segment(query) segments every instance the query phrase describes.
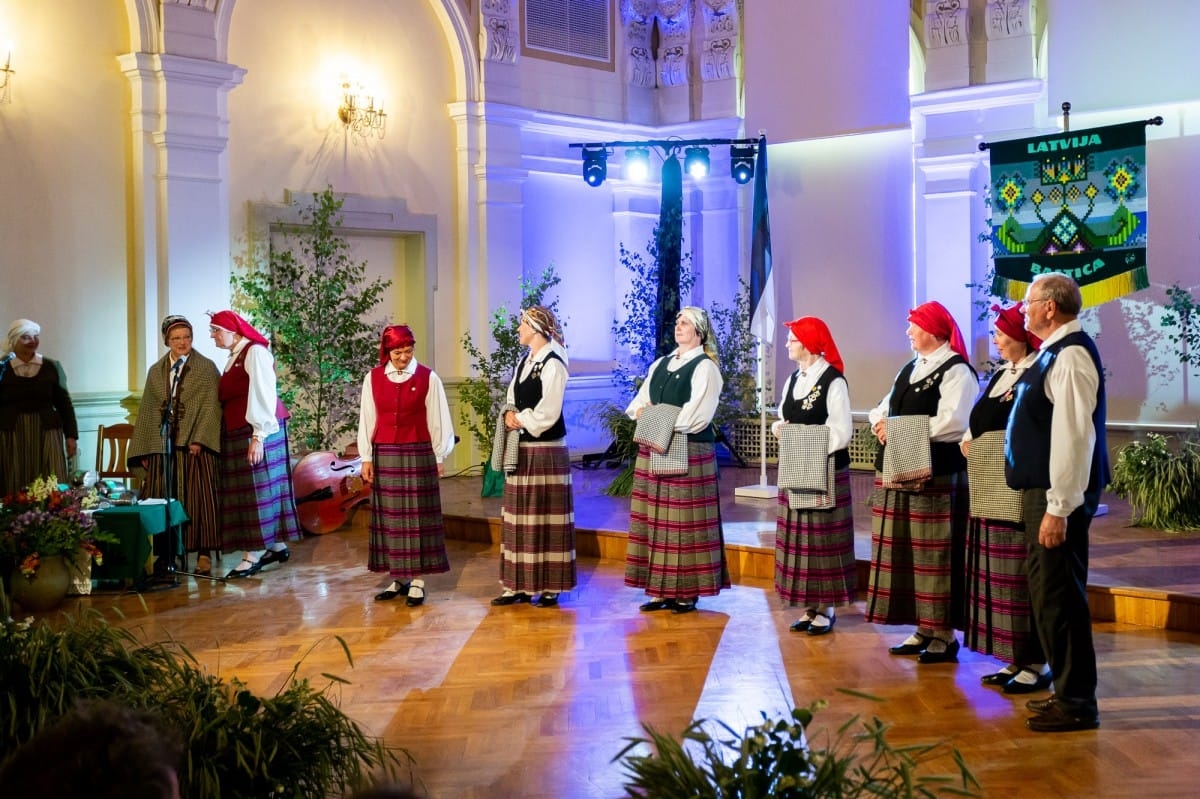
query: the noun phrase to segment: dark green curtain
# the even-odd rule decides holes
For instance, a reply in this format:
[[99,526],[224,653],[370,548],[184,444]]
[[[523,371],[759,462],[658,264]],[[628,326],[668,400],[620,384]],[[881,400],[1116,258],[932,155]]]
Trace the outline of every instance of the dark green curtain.
[[658,285],[655,309],[655,326],[656,356],[660,357],[669,353],[675,349],[674,324],[680,308],[680,295],[679,290],[682,250],[682,168],[676,155],[672,152],[664,162],[662,172],[662,188],[660,218],[656,238],[658,277]]

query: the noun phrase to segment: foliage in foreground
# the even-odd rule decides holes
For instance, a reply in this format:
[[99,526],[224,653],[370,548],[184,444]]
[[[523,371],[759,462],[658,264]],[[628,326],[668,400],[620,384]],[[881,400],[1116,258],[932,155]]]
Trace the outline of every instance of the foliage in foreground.
[[1112,471],[1111,491],[1128,501],[1134,514],[1134,526],[1170,531],[1191,531],[1200,529],[1200,442],[1194,433],[1180,440],[1176,449],[1171,448],[1170,437],[1151,432],[1144,442],[1132,442],[1119,450]]
[[[807,708],[794,708],[788,717],[773,720],[764,713],[762,722],[739,733],[724,723],[718,723],[728,738],[715,737],[704,730],[705,721],[694,721],[678,739],[645,726],[647,738],[627,738],[629,745],[614,758],[626,768],[626,795],[634,799],[673,799],[679,796],[702,799],[799,799],[867,797],[902,797],[977,796],[979,786],[957,750],[951,750],[958,772],[954,775],[927,775],[918,773],[928,761],[943,754],[943,744],[925,744],[894,747],[886,740],[887,726],[877,718],[865,723],[856,715],[841,726],[832,738],[824,731],[825,746],[813,744],[811,726],[814,714],[828,705],[819,699]],[[650,755],[633,752],[651,746]]]
[[[110,626],[97,611],[89,611],[79,616],[64,614],[56,624],[12,621],[6,597],[0,597],[0,682],[5,689],[0,706],[0,760],[72,708],[80,700],[105,699],[154,712],[183,739],[185,751],[180,771],[181,796],[195,799],[332,796],[370,784],[376,777],[393,778],[412,762],[409,754],[368,736],[340,710],[329,694],[332,685],[346,681],[325,673],[331,685],[317,690],[293,668],[284,688],[271,697],[256,696],[237,679],[226,681],[205,672],[185,649],[161,643],[143,644],[130,631]],[[352,662],[344,641],[339,640],[348,661]]]

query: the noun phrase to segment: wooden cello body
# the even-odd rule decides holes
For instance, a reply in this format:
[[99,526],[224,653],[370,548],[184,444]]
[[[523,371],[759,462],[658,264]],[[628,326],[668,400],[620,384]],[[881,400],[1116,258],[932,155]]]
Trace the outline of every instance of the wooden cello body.
[[370,499],[370,486],[363,479],[361,473],[361,459],[357,456],[343,458],[330,451],[316,451],[305,455],[293,469],[292,478],[294,498],[300,525],[306,532],[322,535],[334,531],[347,522],[355,506]]

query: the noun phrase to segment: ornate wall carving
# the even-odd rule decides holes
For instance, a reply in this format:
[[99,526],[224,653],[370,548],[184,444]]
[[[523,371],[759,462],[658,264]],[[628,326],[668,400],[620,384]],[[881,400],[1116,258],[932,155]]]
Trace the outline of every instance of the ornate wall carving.
[[700,73],[702,81],[722,80],[735,77],[737,73],[737,59],[740,48],[740,28],[736,0],[703,0],[701,7],[703,26],[703,39],[701,48]]
[[934,0],[926,4],[925,23],[925,45],[929,49],[964,46],[968,45],[968,9],[966,0]]
[[1031,15],[1032,11],[1032,0],[988,0],[986,12],[986,23],[985,27],[987,39],[994,40],[1029,35],[1033,34]]
[[621,9],[627,67],[627,83],[632,86],[646,88],[655,88],[657,84],[654,57],[652,53],[652,33],[657,3],[653,0],[624,0]]
[[505,63],[516,63],[519,52],[519,24],[516,0],[485,0],[481,3],[480,50],[484,60]]
[[210,12],[215,10],[218,0],[162,0],[163,4],[197,7],[201,7]]
[[657,62],[657,68],[659,87],[686,85],[689,79],[690,44],[691,32],[691,10],[689,0],[659,0],[657,16],[660,34],[660,44]]

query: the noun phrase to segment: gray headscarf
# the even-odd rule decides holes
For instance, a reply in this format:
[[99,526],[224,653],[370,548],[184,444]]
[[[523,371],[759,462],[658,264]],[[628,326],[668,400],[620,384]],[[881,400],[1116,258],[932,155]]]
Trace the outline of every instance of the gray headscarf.
[[684,306],[676,317],[682,316],[690,322],[700,337],[702,346],[707,357],[719,365],[717,345],[711,323],[707,314],[703,308],[692,306]]
[[7,357],[7,355],[15,350],[15,346],[19,339],[24,335],[39,336],[41,331],[40,325],[29,319],[16,319],[11,325],[7,334],[6,349],[2,357]]

